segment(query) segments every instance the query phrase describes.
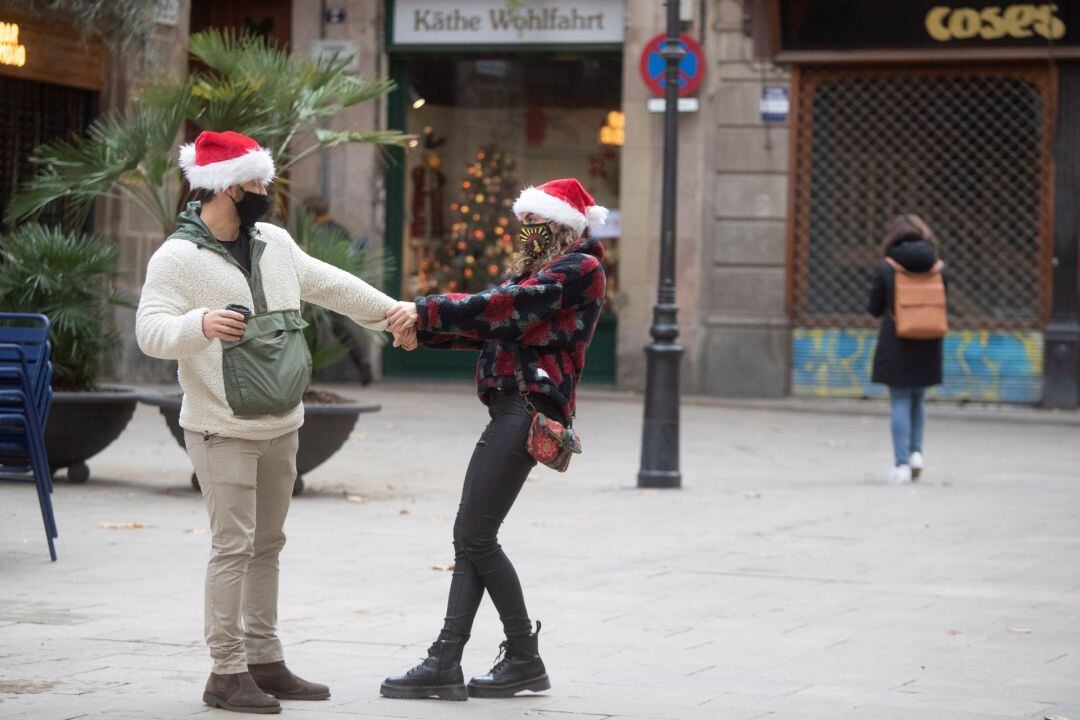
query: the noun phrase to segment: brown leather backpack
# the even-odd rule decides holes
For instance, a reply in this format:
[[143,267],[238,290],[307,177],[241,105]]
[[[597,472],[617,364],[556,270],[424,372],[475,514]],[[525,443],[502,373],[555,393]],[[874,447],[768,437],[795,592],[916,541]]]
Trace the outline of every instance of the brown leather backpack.
[[931,340],[944,338],[948,330],[946,291],[942,274],[943,262],[939,259],[929,271],[921,273],[911,273],[891,258],[885,259],[895,270],[894,320],[898,338],[915,340]]

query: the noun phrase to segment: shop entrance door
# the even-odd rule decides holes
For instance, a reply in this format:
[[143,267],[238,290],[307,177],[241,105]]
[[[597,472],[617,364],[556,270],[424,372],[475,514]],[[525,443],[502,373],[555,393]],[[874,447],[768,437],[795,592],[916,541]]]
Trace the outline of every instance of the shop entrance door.
[[[445,292],[477,293],[501,283],[516,251],[517,222],[510,207],[522,187],[561,177],[577,177],[599,204],[619,212],[620,133],[610,128],[620,124],[622,55],[528,55],[520,56],[475,56],[395,58],[392,69],[400,89],[391,99],[391,125],[418,137],[418,145],[388,173],[387,248],[396,265],[387,291],[405,298]],[[390,376],[469,378],[475,370],[476,353],[421,350],[408,353],[390,348],[385,354],[384,373]],[[614,383],[616,320],[613,302],[607,304],[587,359],[586,382]],[[612,222],[592,233],[606,245],[609,298],[614,298],[618,289],[617,265],[618,223]]]
[[[5,99],[0,105],[0,136],[5,139],[0,145],[0,218],[19,186],[33,175],[34,167],[30,159],[35,148],[44,143],[83,134],[97,113],[98,96],[95,91],[36,81],[0,76],[0,96]],[[49,205],[37,219],[46,224],[61,224],[65,216],[62,202],[58,201]]]
[[1042,395],[1042,329],[1049,311],[1051,254],[1051,141],[1054,110],[1052,69],[1042,65],[963,66],[884,68],[801,68],[796,74],[795,154],[792,170],[790,309],[793,324],[792,391],[800,396],[859,397],[884,395],[885,389],[870,383],[877,324],[866,314],[868,274],[880,258],[883,231],[894,216],[909,212],[921,215],[935,232],[950,273],[950,333],[945,342],[944,385],[935,391],[938,398],[994,402],[1037,402]]

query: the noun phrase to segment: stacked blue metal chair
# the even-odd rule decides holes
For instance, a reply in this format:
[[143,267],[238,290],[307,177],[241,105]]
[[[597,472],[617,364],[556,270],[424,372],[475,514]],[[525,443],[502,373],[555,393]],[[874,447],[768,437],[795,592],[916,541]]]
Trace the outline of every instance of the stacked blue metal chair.
[[44,315],[0,313],[0,479],[33,483],[36,488],[51,560],[57,560],[54,541],[58,534],[51,498],[53,486],[44,439],[44,431],[52,401],[52,381],[51,346],[48,340],[49,320]]

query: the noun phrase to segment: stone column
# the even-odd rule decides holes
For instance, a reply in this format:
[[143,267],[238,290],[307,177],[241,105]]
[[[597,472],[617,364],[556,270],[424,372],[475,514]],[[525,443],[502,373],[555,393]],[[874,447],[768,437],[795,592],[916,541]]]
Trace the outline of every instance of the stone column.
[[708,97],[710,125],[704,154],[709,164],[708,204],[701,262],[702,268],[700,390],[707,394],[728,397],[778,397],[787,395],[790,371],[790,333],[785,305],[786,273],[786,221],[789,135],[787,123],[763,123],[758,109],[763,85],[788,86],[789,76],[773,65],[754,59],[751,40],[744,32],[744,2],[723,0],[714,7],[718,15],[710,19]]
[[[154,28],[154,56],[146,66],[132,56],[117,57],[110,55],[106,85],[101,97],[100,110],[102,115],[123,110],[146,82],[158,73],[180,77],[186,76],[188,69],[188,45],[190,22],[190,0],[180,0],[176,26],[159,25]],[[96,231],[119,245],[122,275],[119,282],[121,288],[137,303],[149,259],[165,239],[159,224],[148,217],[143,209],[131,202],[111,200],[98,202],[95,206],[94,226]],[[110,360],[106,374],[124,383],[164,383],[176,381],[175,364],[149,358],[138,349],[134,336],[135,310],[119,309],[114,312],[114,323],[124,345]]]
[[[650,340],[649,329],[656,297],[659,256],[661,181],[663,146],[663,113],[648,113],[645,103],[653,96],[640,77],[639,62],[643,47],[656,35],[665,32],[665,5],[649,0],[627,0],[627,29],[623,60],[623,110],[626,116],[626,136],[621,158],[620,199],[623,232],[619,246],[619,282],[622,296],[619,308],[617,357],[619,388],[639,390],[645,386],[645,346]],[[700,343],[701,251],[705,206],[708,201],[706,137],[708,106],[703,102],[701,112],[679,114],[679,132],[676,287],[680,332],[679,343],[686,348],[683,367],[683,392],[699,392]],[[697,36],[701,17],[684,30]]]

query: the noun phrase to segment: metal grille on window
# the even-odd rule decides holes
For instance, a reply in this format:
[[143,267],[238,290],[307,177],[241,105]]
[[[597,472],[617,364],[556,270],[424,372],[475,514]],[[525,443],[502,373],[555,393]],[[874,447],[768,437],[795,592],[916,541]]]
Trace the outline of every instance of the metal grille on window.
[[[0,97],[4,98],[0,106],[0,218],[20,184],[31,178],[35,168],[30,160],[33,150],[40,144],[84,132],[92,117],[96,94],[89,91],[14,78],[0,77]],[[60,223],[64,216],[62,202],[56,202],[46,207],[38,219],[49,224]]]
[[950,288],[951,320],[953,328],[1008,330],[1040,329],[1048,308],[1050,244],[1050,141],[1052,126],[1052,76],[1044,67],[984,68],[957,67],[925,69],[805,69],[800,72],[793,228],[792,314],[795,325],[859,328],[874,325],[865,313],[868,274],[881,257],[880,246],[884,230],[894,216],[909,211],[923,217],[938,236],[942,255],[956,279]]

